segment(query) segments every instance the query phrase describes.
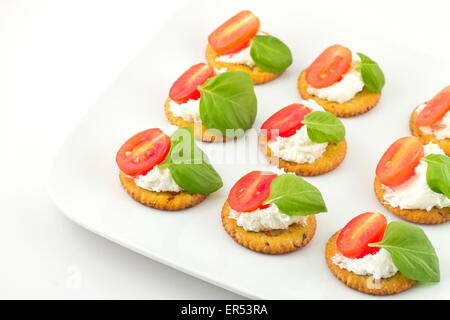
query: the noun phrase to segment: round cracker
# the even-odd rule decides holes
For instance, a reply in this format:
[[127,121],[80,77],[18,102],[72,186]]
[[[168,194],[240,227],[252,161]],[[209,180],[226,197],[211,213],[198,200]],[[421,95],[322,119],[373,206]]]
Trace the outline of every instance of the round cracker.
[[158,209],[171,211],[180,210],[194,206],[206,199],[207,195],[190,193],[186,191],[176,192],[157,192],[151,191],[141,188],[135,184],[134,180],[121,171],[120,170],[119,176],[121,184],[130,196],[137,201],[147,206]]
[[417,223],[426,224],[436,224],[443,223],[450,220],[450,208],[443,208],[441,209],[434,207],[429,211],[421,209],[401,209],[398,207],[393,207],[386,203],[383,197],[385,191],[383,188],[381,183],[376,176],[374,182],[374,187],[375,193],[379,201],[390,211],[396,215],[406,220]]
[[259,140],[260,149],[270,162],[271,163],[279,168],[283,169],[287,172],[291,172],[301,176],[314,176],[326,173],[334,169],[339,166],[346,156],[347,146],[346,140],[335,143],[329,143],[323,155],[312,163],[298,163],[284,160],[278,157],[273,156],[270,148],[269,147],[265,136],[260,135]]
[[242,227],[238,226],[235,219],[229,218],[230,208],[228,202],[226,201],[223,206],[221,215],[223,227],[230,236],[238,243],[247,248],[257,252],[272,254],[283,254],[297,250],[305,246],[314,236],[316,228],[316,219],[314,215],[310,215],[307,220],[307,225],[303,226],[300,224],[292,224],[287,229],[281,230],[275,230],[263,232],[259,232],[245,231]]
[[230,139],[229,137],[225,137],[218,133],[214,133],[212,130],[208,130],[205,126],[200,123],[195,123],[186,121],[181,117],[174,116],[174,115],[170,109],[170,97],[167,97],[165,104],[165,113],[170,123],[181,128],[184,127],[191,127],[194,133],[194,137],[199,140],[207,142],[224,142]]
[[417,110],[417,106],[412,113],[410,117],[409,125],[411,133],[415,136],[419,138],[423,144],[427,144],[431,142],[436,144],[448,155],[450,155],[450,139],[440,139],[442,140],[437,139],[435,135],[431,134],[431,135],[423,133],[416,124],[416,120],[418,116]]
[[332,113],[339,117],[353,117],[367,112],[376,106],[381,96],[381,93],[376,93],[369,90],[366,86],[351,99],[343,103],[335,102],[320,98],[310,94],[307,92],[308,84],[305,77],[306,72],[302,71],[298,79],[298,89],[301,96],[304,100],[310,99],[314,100],[327,111]]
[[206,50],[206,59],[209,65],[210,65],[214,68],[218,69],[225,68],[229,71],[243,71],[247,73],[252,77],[254,84],[260,84],[268,82],[275,79],[281,75],[281,73],[277,75],[273,73],[263,70],[256,66],[252,67],[252,68],[246,65],[240,64],[235,64],[218,61],[215,60],[220,54],[217,52],[208,44]]
[[326,245],[325,254],[327,264],[332,273],[341,281],[348,286],[359,291],[370,294],[379,295],[388,295],[398,293],[406,290],[413,286],[417,281],[412,280],[403,275],[401,272],[397,272],[394,276],[384,279],[376,280],[369,276],[365,275],[358,275],[345,269],[342,269],[337,265],[332,262],[331,258],[335,256],[338,252],[336,244],[336,241],[341,230],[338,230],[328,241]]

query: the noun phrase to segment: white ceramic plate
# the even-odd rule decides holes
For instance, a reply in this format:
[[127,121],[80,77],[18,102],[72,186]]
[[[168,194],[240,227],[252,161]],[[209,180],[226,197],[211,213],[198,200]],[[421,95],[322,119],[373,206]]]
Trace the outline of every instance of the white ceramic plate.
[[[325,244],[329,237],[357,214],[367,211],[380,211],[391,220],[398,220],[375,199],[372,185],[376,163],[388,145],[401,136],[409,135],[408,120],[413,107],[427,99],[447,84],[450,68],[447,62],[421,54],[384,39],[386,32],[371,36],[354,30],[351,24],[330,19],[334,12],[321,10],[320,14],[305,15],[303,7],[294,7],[295,2],[277,2],[280,7],[275,9],[272,2],[257,1],[245,4],[261,18],[263,30],[279,37],[292,48],[294,63],[279,79],[255,88],[258,100],[258,113],[254,127],[258,128],[266,118],[280,108],[300,99],[296,86],[297,76],[324,48],[333,43],[342,43],[355,50],[366,53],[381,65],[386,75],[387,81],[380,104],[366,115],[343,120],[347,130],[348,154],[341,166],[326,175],[306,179],[321,190],[328,207],[328,213],[318,215],[318,225],[315,237],[306,247],[293,253],[277,256],[258,254],[235,243],[222,228],[220,217],[221,207],[233,183],[248,171],[261,166],[256,160],[266,163],[257,151],[255,140],[242,138],[236,143],[202,145],[224,180],[224,187],[194,208],[175,213],[155,210],[144,206],[131,199],[121,187],[114,158],[117,150],[125,140],[136,132],[152,127],[166,127],[168,123],[163,110],[164,102],[173,81],[192,64],[203,61],[207,35],[219,24],[242,8],[230,2],[203,1],[191,4],[173,18],[129,65],[73,131],[57,155],[49,176],[49,191],[57,206],[72,220],[90,230],[139,253],[207,281],[252,298],[293,299],[318,298],[375,298],[349,288],[336,279],[327,268],[324,257]],[[442,280],[439,284],[421,284],[392,298],[449,298],[450,288],[449,224],[423,227],[439,254]],[[236,157],[241,163],[231,162],[230,157]],[[318,4],[316,9],[308,9],[313,13],[322,8]]]

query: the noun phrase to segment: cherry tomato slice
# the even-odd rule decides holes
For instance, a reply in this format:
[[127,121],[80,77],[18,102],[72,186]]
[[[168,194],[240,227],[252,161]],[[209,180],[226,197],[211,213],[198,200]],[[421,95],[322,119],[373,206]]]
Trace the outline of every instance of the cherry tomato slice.
[[126,141],[119,150],[116,156],[116,161],[121,171],[130,176],[137,176],[143,174],[145,174],[158,164],[165,160],[170,148],[170,137],[157,128],[152,128],[138,133]]
[[352,60],[352,54],[350,50],[343,46],[337,44],[331,46],[324,50],[306,70],[306,80],[313,88],[322,88],[327,87],[341,80],[343,74],[345,74],[350,68]]
[[169,95],[170,99],[171,99],[178,103],[184,103],[191,99],[195,100],[200,98],[200,93],[197,88],[207,80],[215,75],[214,69],[207,64],[203,63],[199,63],[191,67],[185,72],[175,81],[170,90]]
[[392,187],[399,185],[406,181],[415,173],[414,170],[416,166],[420,163],[420,159],[424,156],[424,149],[422,144],[417,137],[403,137],[394,142],[383,155],[378,164],[376,170],[376,175],[382,184]]
[[421,126],[430,126],[441,120],[446,113],[450,110],[450,86],[448,86],[443,89],[428,102],[423,110],[421,111],[416,120],[416,125]]
[[336,242],[337,247],[340,253],[349,258],[361,258],[368,254],[377,252],[381,249],[377,247],[369,247],[368,244],[381,241],[387,226],[387,221],[384,215],[379,213],[367,212],[354,217],[341,231]]
[[277,135],[275,130],[279,130],[278,135],[282,137],[288,137],[294,134],[299,129],[303,126],[302,122],[306,114],[310,113],[311,109],[301,104],[292,104],[288,106],[283,108],[274,114],[266,120],[263,124],[261,128],[261,134],[265,135],[268,140],[272,141],[276,140]]
[[235,52],[240,49],[244,48],[247,43],[256,35],[260,27],[260,21],[251,11],[244,10],[234,16],[228,20],[208,36],[208,41],[212,48],[220,54],[227,54]]
[[270,191],[270,184],[278,175],[272,172],[258,171],[252,171],[237,181],[230,191],[227,199],[230,206],[233,209],[240,212],[249,212],[255,210],[269,197]]
[[250,45],[250,41],[248,41],[245,43],[240,47],[235,50],[234,50],[231,52],[226,53],[232,55],[237,53],[249,47]]

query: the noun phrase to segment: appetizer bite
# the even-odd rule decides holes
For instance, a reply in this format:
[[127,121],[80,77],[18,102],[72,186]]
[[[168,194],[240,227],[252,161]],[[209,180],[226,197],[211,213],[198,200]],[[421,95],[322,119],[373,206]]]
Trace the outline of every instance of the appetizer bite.
[[166,210],[181,210],[196,205],[205,199],[207,195],[220,189],[223,185],[221,178],[209,162],[207,156],[195,144],[192,128],[186,127],[175,130],[170,137],[157,128],[149,129],[136,134],[125,142],[119,150],[116,156],[116,161],[120,169],[119,177],[122,185],[132,198],[143,204],[154,208]]
[[209,64],[217,69],[224,69],[227,71],[235,71],[240,70],[250,74],[255,84],[260,84],[273,80],[282,74],[292,63],[292,55],[289,48],[279,39],[259,31],[260,27],[260,21],[252,12],[245,10],[232,17],[209,35],[206,51],[206,58]]
[[281,254],[297,250],[307,244],[314,235],[316,227],[316,220],[314,214],[328,211],[319,190],[301,178],[293,174],[285,174],[282,170],[277,169],[273,171],[253,171],[247,174],[237,181],[230,191],[227,200],[223,206],[221,216],[224,229],[237,243],[254,251],[271,254]]
[[200,63],[191,67],[178,78],[172,86],[165,104],[165,113],[170,123],[179,127],[188,127],[192,128],[197,139],[209,142],[220,142],[243,135],[245,131],[252,126],[256,116],[257,108],[257,102],[251,77],[242,71],[220,73],[216,75],[212,67],[204,63]]
[[292,104],[278,111],[263,123],[260,132],[259,143],[262,151],[272,164],[288,172],[303,176],[310,176],[319,175],[330,171],[337,167],[345,158],[347,147],[345,136],[345,129],[341,121],[333,113],[327,112],[313,100],[309,99],[298,103]]
[[353,218],[345,227],[334,234],[327,242],[325,253],[327,264],[332,273],[347,286],[365,293],[377,295],[386,295],[398,293],[412,287],[417,281],[430,282],[440,282],[439,261],[433,246],[422,229],[404,222],[392,222],[388,224],[386,219],[381,213],[367,212]]
[[392,144],[383,155],[377,166],[374,187],[377,198],[391,212],[407,220],[418,223],[431,224],[443,223],[450,220],[450,160],[437,144],[430,143],[424,146],[416,136],[401,138]]
[[362,53],[357,53],[360,59],[359,61],[354,61],[352,53],[349,49],[341,45],[337,44],[326,48],[307,69],[301,73],[298,79],[298,89],[303,99],[313,99],[326,110],[340,117],[349,117],[358,115],[366,112],[372,109],[378,102],[380,98],[382,89],[385,83],[384,75],[377,63]]
[[410,120],[410,129],[412,134],[420,139],[425,144],[432,142],[440,146],[441,149],[448,155],[450,155],[450,86],[447,86],[434,96],[431,100],[416,107],[416,108],[411,115]]

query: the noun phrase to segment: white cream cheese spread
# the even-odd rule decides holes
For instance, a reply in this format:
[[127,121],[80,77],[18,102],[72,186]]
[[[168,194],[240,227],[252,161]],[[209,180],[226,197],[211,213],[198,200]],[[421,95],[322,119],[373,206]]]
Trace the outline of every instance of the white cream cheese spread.
[[240,226],[245,229],[243,230],[256,232],[280,229],[287,229],[291,225],[295,223],[299,223],[306,227],[308,216],[297,216],[291,217],[279,211],[278,207],[274,203],[268,207],[263,209],[259,209],[249,212],[239,212],[230,208],[229,218],[235,219],[238,226]]
[[240,51],[236,53],[231,54],[227,54],[216,57],[216,61],[235,64],[241,64],[249,66],[251,68],[255,66],[255,63],[250,54],[251,47],[251,43],[249,46]]
[[[267,143],[273,155],[284,160],[299,163],[312,163],[323,155],[327,148],[328,144],[327,142],[323,143],[313,143],[309,138],[307,132],[307,126],[303,125],[294,135],[287,137],[278,137],[275,141]],[[299,102],[313,111],[323,111],[325,110],[313,100],[309,99],[301,102]]]
[[179,104],[172,100],[169,101],[169,109],[174,115],[174,116],[183,118],[186,121],[196,123],[201,123],[200,112],[199,107],[200,103],[200,99],[192,100],[194,99],[189,99],[187,102]]
[[331,259],[334,264],[338,266],[342,269],[345,269],[359,275],[365,275],[372,276],[374,279],[389,278],[395,275],[398,270],[394,264],[388,251],[382,248],[374,254],[368,254],[363,257],[358,259],[354,259],[348,258],[339,253],[332,257]]
[[161,192],[179,192],[183,190],[181,187],[179,187],[172,177],[169,168],[160,168],[156,166],[145,175],[140,175],[134,179],[136,185],[142,188],[150,191]]
[[311,86],[308,86],[307,91],[310,94],[329,101],[334,101],[340,103],[346,102],[351,99],[359,92],[363,90],[364,84],[360,72],[351,67],[347,72],[343,75],[341,80],[327,87],[323,88],[315,88]]
[[[434,207],[441,208],[450,206],[450,199],[444,195],[431,190],[427,183],[426,175],[427,169],[427,163],[421,160],[420,163],[415,169],[415,174],[402,184],[391,188],[387,186],[383,185],[382,186],[385,191],[383,197],[387,204],[391,205],[393,207],[398,207],[401,209],[420,209],[429,211]],[[424,146],[424,156],[431,154],[445,154],[436,144],[430,143]]]

